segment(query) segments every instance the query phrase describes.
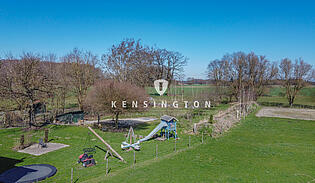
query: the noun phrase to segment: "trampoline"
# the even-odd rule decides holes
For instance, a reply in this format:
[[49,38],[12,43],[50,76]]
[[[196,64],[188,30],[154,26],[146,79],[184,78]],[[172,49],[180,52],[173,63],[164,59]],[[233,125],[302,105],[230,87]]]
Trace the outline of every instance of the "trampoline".
[[0,175],[0,182],[7,183],[29,183],[43,180],[54,175],[57,171],[56,167],[53,166],[48,164],[32,164],[34,165],[29,165],[21,166],[10,169],[6,171]]

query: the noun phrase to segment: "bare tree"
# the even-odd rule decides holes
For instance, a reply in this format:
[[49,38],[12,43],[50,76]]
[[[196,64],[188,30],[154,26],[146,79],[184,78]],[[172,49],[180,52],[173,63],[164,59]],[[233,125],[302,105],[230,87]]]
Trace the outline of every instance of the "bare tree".
[[302,88],[306,86],[308,80],[310,79],[311,75],[312,66],[311,65],[304,62],[301,58],[296,60],[294,65],[291,60],[287,58],[283,59],[280,64],[280,76],[283,82],[283,86],[285,87],[286,91],[286,96],[288,100],[290,106],[292,106],[296,97],[298,93]]
[[144,109],[143,103],[148,99],[148,97],[144,88],[137,87],[137,86],[127,82],[121,82],[113,80],[102,80],[97,82],[89,92],[85,101],[85,108],[89,111],[100,113],[98,114],[105,113],[112,113],[115,117],[115,123],[118,128],[118,121],[119,115],[125,112],[129,112],[140,111]]
[[46,76],[44,71],[42,67],[40,66],[42,58],[40,55],[31,53],[24,53],[19,60],[8,60],[4,62],[5,68],[2,68],[0,84],[0,92],[2,96],[15,102],[20,110],[23,110],[29,107],[29,126],[31,127],[35,120],[35,112],[34,105],[35,101],[40,100],[44,100],[51,92],[50,88],[54,84],[52,80]]
[[66,72],[69,84],[71,85],[74,90],[79,106],[80,110],[83,110],[83,103],[86,96],[88,90],[100,76],[100,70],[96,68],[98,61],[98,60],[97,56],[92,53],[88,51],[84,51],[77,49],[79,48],[74,48],[69,54],[65,55],[62,59],[64,62],[64,68],[66,68],[67,72]]
[[102,59],[103,66],[110,78],[114,79],[118,81],[126,82],[130,82],[138,86],[147,86],[152,80],[152,70],[153,72],[152,61],[153,59],[150,51],[148,47],[142,45],[140,40],[135,41],[134,39],[126,39],[122,41],[117,45],[113,45],[107,54],[103,54]]
[[134,39],[125,39],[117,45],[113,45],[107,54],[102,55],[103,66],[111,78],[118,81],[131,82],[131,83],[141,87],[151,85],[155,79],[159,79],[163,78],[168,80],[170,85],[174,79],[179,78],[183,71],[183,67],[187,62],[188,59],[178,52],[167,51],[166,49],[150,48],[147,46],[142,45],[140,40],[135,41]]
[[271,63],[263,56],[259,56],[252,52],[248,54],[241,52],[236,52],[236,53],[224,55],[221,60],[215,60],[211,62],[208,66],[208,77],[213,80],[217,89],[219,94],[229,96],[231,102],[233,96],[240,101],[240,96],[244,91],[249,96],[251,96],[251,100],[255,100],[264,93],[266,87],[270,80],[274,79],[277,75],[278,69],[275,63]]
[[187,64],[188,58],[184,56],[180,53],[179,52],[169,51],[165,49],[153,49],[152,53],[153,59],[154,60],[153,64],[156,69],[154,73],[156,79],[166,79],[168,82],[168,94],[170,94],[170,85],[176,80],[178,80],[183,77],[184,66]]
[[221,101],[222,99],[222,98],[226,93],[226,87],[225,87],[228,80],[229,80],[228,75],[229,64],[227,60],[221,59],[223,60],[215,60],[211,62],[210,63],[208,66],[208,78],[214,81],[214,83],[216,90],[216,96],[217,94]]

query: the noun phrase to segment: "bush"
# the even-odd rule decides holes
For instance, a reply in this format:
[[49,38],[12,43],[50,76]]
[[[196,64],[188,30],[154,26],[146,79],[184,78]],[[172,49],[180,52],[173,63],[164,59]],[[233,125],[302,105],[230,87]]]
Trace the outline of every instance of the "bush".
[[200,135],[202,133],[205,135],[211,135],[212,131],[212,126],[208,125],[210,126],[203,126],[203,127],[199,129],[199,130]]
[[211,114],[208,121],[211,125],[212,124],[214,123],[213,117],[213,114]]

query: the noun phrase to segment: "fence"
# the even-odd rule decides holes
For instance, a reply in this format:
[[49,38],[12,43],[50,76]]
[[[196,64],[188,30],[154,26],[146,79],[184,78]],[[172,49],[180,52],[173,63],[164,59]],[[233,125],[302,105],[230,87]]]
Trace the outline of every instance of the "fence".
[[183,136],[178,140],[160,141],[156,141],[146,142],[141,145],[143,149],[139,151],[119,152],[126,159],[127,163],[124,163],[115,158],[116,157],[109,156],[108,161],[104,160],[105,154],[104,152],[102,158],[99,153],[95,158],[97,162],[96,165],[91,167],[85,168],[80,164],[74,161],[73,164],[66,164],[60,167],[57,166],[57,174],[46,181],[51,182],[85,182],[93,181],[94,178],[100,177],[100,181],[106,179],[106,176],[112,176],[121,174],[132,173],[132,169],[135,169],[140,166],[146,165],[165,158],[175,155],[180,152],[196,147],[203,143],[206,143],[208,137],[199,135],[201,136]]

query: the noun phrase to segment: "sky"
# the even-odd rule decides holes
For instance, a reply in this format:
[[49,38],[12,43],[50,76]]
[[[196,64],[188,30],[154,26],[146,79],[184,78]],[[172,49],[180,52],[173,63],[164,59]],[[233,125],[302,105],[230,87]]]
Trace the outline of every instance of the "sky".
[[133,0],[91,1],[27,0],[23,1],[11,0],[0,0],[0,56],[10,52],[14,55],[19,55],[23,52],[29,51],[39,53],[56,53],[59,57],[69,52],[75,47],[92,51],[100,56],[108,51],[113,44],[117,44],[122,40],[128,38],[141,39],[143,44],[180,52],[189,59],[185,72],[185,77],[206,78],[206,68],[211,60],[222,58],[223,54],[241,51],[248,53],[252,51],[259,55],[264,55],[271,61],[279,61],[283,58],[287,57],[293,60],[301,57],[307,62],[315,66],[315,1],[279,1],[253,1],[223,1],[191,1]]

